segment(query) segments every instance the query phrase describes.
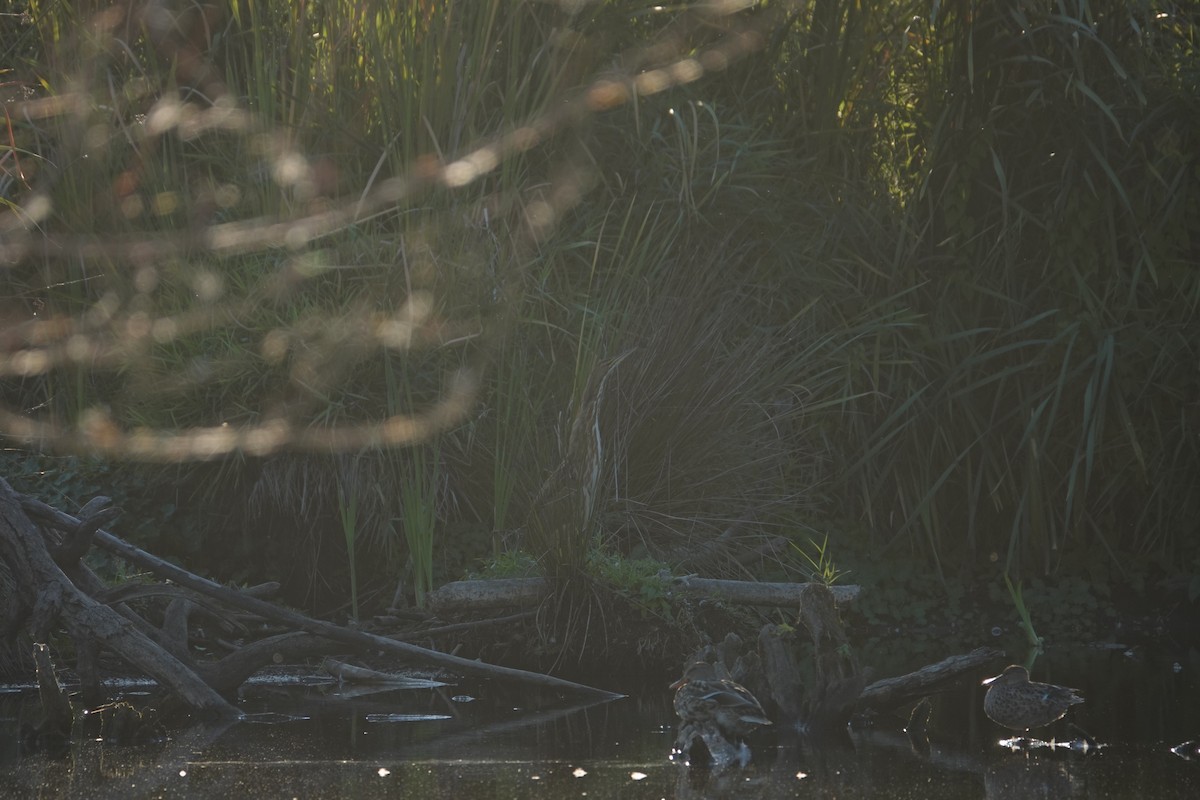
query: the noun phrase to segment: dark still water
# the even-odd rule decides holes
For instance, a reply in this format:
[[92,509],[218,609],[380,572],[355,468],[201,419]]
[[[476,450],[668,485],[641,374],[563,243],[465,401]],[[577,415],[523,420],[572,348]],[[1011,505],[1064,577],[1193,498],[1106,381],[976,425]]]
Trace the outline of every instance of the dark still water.
[[[347,696],[331,685],[247,687],[242,705],[248,720],[217,727],[197,726],[176,730],[145,745],[118,745],[79,734],[64,754],[22,753],[19,728],[36,714],[36,697],[28,692],[0,693],[0,797],[163,798],[359,798],[382,797],[459,798],[623,798],[718,797],[757,798],[1200,798],[1200,652],[1160,658],[1119,651],[1085,651],[1041,657],[1033,677],[1074,686],[1088,699],[1067,716],[1104,746],[1086,754],[1059,747],[1014,751],[998,744],[1007,734],[982,715],[983,688],[971,684],[935,697],[928,742],[913,742],[886,720],[833,741],[814,742],[779,732],[754,740],[754,763],[716,776],[668,760],[676,723],[667,689],[651,688],[639,696],[583,708],[541,705],[506,687],[470,685]],[[1074,732],[1061,723],[1044,732],[1066,740]]]

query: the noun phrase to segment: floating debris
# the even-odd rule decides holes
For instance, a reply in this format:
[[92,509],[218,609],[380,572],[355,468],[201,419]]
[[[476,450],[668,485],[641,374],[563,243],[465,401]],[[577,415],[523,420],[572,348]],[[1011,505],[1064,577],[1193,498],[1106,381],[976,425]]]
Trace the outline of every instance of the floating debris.
[[453,719],[451,715],[429,714],[378,713],[366,714],[365,721],[376,723],[436,721]]
[[1192,740],[1188,740],[1170,748],[1170,752],[1175,755],[1188,761],[1191,761],[1200,759],[1200,742]]
[[306,715],[297,715],[275,712],[258,712],[244,714],[242,718],[243,722],[258,724],[281,724],[300,721],[306,721],[312,718]]

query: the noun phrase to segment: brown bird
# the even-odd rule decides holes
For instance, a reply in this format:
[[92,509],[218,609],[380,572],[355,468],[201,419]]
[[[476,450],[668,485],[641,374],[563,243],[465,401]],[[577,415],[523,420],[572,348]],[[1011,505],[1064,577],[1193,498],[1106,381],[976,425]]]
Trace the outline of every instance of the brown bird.
[[1084,702],[1075,689],[1049,684],[1030,681],[1028,669],[1019,665],[1009,665],[1001,674],[983,681],[982,685],[989,685],[984,701],[984,709],[987,716],[1000,725],[1019,731],[1045,726],[1062,718],[1071,705]]
[[678,716],[685,722],[701,728],[712,728],[727,740],[742,738],[759,726],[772,724],[755,697],[743,686],[728,678],[719,677],[712,663],[697,661],[688,665],[683,676],[669,687],[676,690],[674,707]]

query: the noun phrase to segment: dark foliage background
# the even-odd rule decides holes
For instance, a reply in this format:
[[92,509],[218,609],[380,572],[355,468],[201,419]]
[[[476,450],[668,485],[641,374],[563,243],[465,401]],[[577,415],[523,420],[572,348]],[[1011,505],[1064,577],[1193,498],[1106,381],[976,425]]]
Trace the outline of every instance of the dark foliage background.
[[9,480],[69,508],[95,491],[121,496],[127,534],[190,563],[239,580],[284,577],[296,603],[380,607],[391,601],[398,575],[418,597],[432,585],[481,567],[611,575],[612,558],[716,574],[788,577],[851,563],[862,578],[910,580],[956,597],[975,584],[1003,592],[1003,575],[1031,586],[1174,587],[1193,601],[1200,592],[1200,384],[1196,307],[1200,296],[1200,59],[1195,8],[1176,2],[852,2],[687,4],[658,10],[631,2],[240,2],[227,4],[21,2],[3,17],[5,116],[0,144],[0,340]]

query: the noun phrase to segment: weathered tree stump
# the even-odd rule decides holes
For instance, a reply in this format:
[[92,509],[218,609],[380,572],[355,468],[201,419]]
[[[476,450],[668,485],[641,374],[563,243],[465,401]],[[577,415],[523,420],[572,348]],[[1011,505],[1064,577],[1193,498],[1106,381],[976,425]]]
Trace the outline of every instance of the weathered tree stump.
[[74,713],[66,693],[57,678],[48,647],[43,643],[35,643],[33,648],[40,702],[42,709],[42,717],[35,730],[29,731],[26,737],[38,749],[46,748],[53,751],[61,749],[70,739],[74,721]]
[[834,593],[822,584],[807,584],[800,596],[798,620],[809,635],[810,647],[807,660],[802,655],[799,636],[795,630],[768,624],[761,629],[758,643],[762,659],[767,697],[783,720],[800,730],[815,731],[844,727],[865,682],[838,616]]
[[[813,734],[843,731],[853,715],[867,711],[890,711],[936,692],[963,676],[1002,659],[1003,651],[982,647],[964,655],[951,656],[906,675],[880,680],[867,685],[867,673],[858,663],[838,615],[835,594],[820,584],[806,584],[801,592],[798,613],[799,627],[808,633],[807,640],[796,628],[767,624],[760,630],[756,652],[745,652],[740,639],[731,634],[718,644],[709,646],[687,659],[719,662],[757,697],[778,727]],[[914,728],[919,727],[920,718],[914,718]]]

